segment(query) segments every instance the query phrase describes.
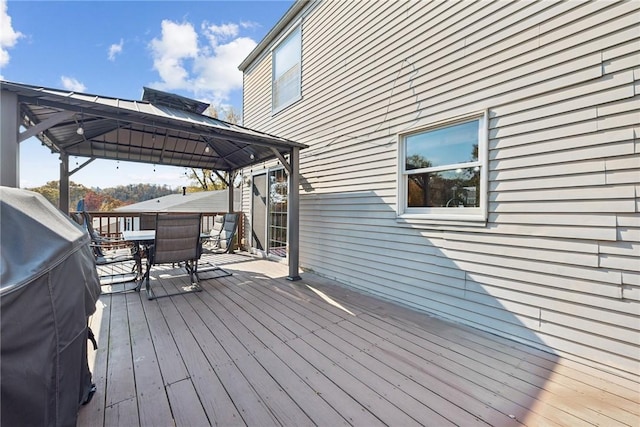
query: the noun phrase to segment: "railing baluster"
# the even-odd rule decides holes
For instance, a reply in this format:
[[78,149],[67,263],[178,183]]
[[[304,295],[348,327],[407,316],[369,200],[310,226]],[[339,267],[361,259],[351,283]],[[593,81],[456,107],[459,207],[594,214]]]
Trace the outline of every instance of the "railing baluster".
[[[121,237],[122,231],[138,229],[140,225],[140,220],[141,214],[152,214],[155,212],[127,213],[94,211],[88,213],[93,217],[94,227],[101,235],[108,237]],[[208,232],[211,230],[214,218],[217,215],[227,213],[225,212],[205,212],[202,217],[202,232]],[[243,233],[244,220],[242,218],[242,212],[240,212],[241,216],[238,222],[238,245],[241,245]],[[135,225],[137,221],[137,228]]]

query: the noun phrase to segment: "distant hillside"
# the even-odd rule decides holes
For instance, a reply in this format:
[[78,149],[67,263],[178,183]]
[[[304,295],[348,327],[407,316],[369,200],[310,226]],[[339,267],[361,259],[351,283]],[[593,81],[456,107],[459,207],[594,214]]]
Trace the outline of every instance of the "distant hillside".
[[[166,185],[140,184],[133,184],[102,189],[98,188],[89,188],[82,185],[70,182],[70,202],[69,211],[75,211],[79,199],[84,199],[85,205],[85,209],[89,211],[111,211],[116,208],[130,204],[136,203],[183,191],[177,187],[173,189]],[[29,190],[42,194],[46,198],[55,206],[59,206],[59,181],[50,181],[42,187],[26,188]]]

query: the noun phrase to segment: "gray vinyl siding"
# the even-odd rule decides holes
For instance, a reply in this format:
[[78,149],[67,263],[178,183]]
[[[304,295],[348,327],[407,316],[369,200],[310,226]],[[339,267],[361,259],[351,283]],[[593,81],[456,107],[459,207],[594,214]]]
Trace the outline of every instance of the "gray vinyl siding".
[[[474,2],[330,1],[310,2],[301,12],[302,22],[302,100],[273,116],[271,108],[271,57],[268,49],[244,70],[244,125],[310,145],[300,156],[301,183],[300,266],[380,296],[601,367],[618,369],[631,378],[640,368],[640,2],[535,2],[521,1]],[[398,135],[427,124],[478,111],[488,111],[488,214],[486,224],[399,220],[396,212],[398,181]]]

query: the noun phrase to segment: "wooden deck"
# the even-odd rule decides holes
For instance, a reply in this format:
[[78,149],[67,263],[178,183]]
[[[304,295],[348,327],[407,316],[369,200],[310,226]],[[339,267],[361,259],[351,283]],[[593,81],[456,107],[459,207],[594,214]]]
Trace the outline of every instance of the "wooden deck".
[[[207,279],[216,273],[202,273],[203,292],[148,301],[144,292],[101,296],[90,324],[100,343],[98,351],[88,351],[97,391],[92,401],[80,410],[78,426],[278,426],[338,426],[483,425],[506,426],[533,425],[561,425],[640,426],[639,385],[484,332],[453,324],[337,285],[310,273],[303,273],[301,282],[286,281],[287,266],[242,255],[226,255],[215,258],[234,274],[227,278]],[[188,278],[178,270],[154,268],[153,279],[171,292]]]

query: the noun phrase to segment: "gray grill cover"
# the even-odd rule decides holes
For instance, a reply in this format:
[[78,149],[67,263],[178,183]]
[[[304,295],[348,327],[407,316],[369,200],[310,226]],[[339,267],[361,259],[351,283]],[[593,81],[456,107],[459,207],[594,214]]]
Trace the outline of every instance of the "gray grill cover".
[[0,422],[1,426],[75,426],[80,402],[86,398],[91,378],[87,365],[87,319],[95,310],[95,305],[101,291],[88,235],[42,196],[30,191],[0,186],[0,371],[1,405]]

